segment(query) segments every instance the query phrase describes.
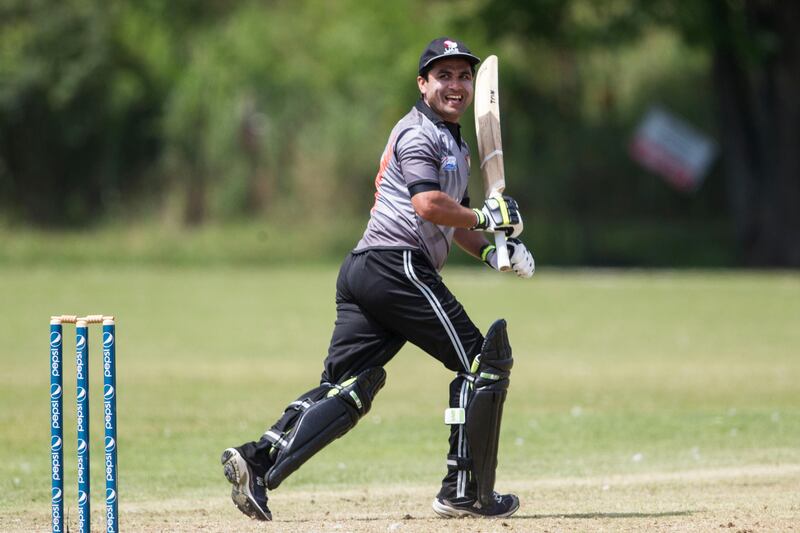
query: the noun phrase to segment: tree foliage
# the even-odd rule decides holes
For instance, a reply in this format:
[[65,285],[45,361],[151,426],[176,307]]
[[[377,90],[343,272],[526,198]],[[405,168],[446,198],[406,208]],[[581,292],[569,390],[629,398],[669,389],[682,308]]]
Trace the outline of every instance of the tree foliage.
[[[755,265],[800,266],[800,162],[800,7],[800,3],[765,0],[628,0],[572,0],[519,3],[508,0],[488,2],[481,17],[492,30],[491,39],[522,51],[518,57],[534,57],[544,47],[546,56],[564,57],[569,67],[556,70],[569,76],[556,84],[557,90],[544,98],[543,114],[565,94],[570,102],[578,101],[600,83],[601,107],[613,105],[623,87],[618,77],[584,76],[588,59],[605,53],[619,61],[631,58],[630,49],[642,46],[654,32],[667,30],[681,37],[687,48],[671,65],[667,56],[649,58],[664,67],[656,88],[643,82],[638,96],[644,101],[663,100],[718,136],[722,146],[722,179],[710,183],[689,203],[660,193],[658,201],[647,191],[626,195],[634,204],[622,204],[624,213],[635,214],[637,205],[653,214],[666,207],[662,214],[700,216],[705,220],[725,215],[730,221],[741,261]],[[620,191],[602,195],[614,182],[613,174],[636,174],[623,168],[621,154],[613,160],[601,156],[616,149],[605,141],[620,138],[614,126],[623,124],[632,117],[617,113],[603,115],[598,129],[610,135],[589,134],[590,147],[581,141],[582,133],[597,126],[585,112],[565,105],[562,118],[573,141],[562,138],[555,140],[557,146],[572,146],[573,155],[568,164],[552,169],[580,182],[580,186],[567,185],[548,199],[568,200],[576,218],[600,211],[587,205],[602,197],[619,205]],[[511,88],[519,92],[512,102],[532,90],[537,97],[545,84],[526,79]],[[552,129],[539,141],[553,143]],[[642,65],[638,74],[646,74],[651,67]],[[545,151],[555,154],[557,147],[549,146]],[[536,157],[530,157],[528,163],[542,162]],[[692,59],[701,54],[701,62]]]
[[[0,4],[0,204],[6,223],[85,224],[105,217],[165,215],[190,224],[253,216],[287,217],[300,210],[312,226],[332,215],[363,216],[371,201],[371,182],[389,129],[416,99],[415,70],[420,49],[432,38],[450,34],[466,40],[479,55],[495,53],[501,57],[501,99],[510,187],[529,213],[528,232],[547,256],[567,262],[611,264],[647,263],[649,253],[696,254],[716,249],[710,263],[728,262],[734,236],[743,261],[755,264],[800,265],[799,170],[798,3],[763,0],[543,0],[532,2],[493,0],[366,2],[353,0],[194,1],[3,0]],[[697,194],[676,193],[631,163],[625,147],[642,113],[655,102],[665,105],[719,139],[723,157]],[[474,138],[469,118],[463,126],[468,140]]]

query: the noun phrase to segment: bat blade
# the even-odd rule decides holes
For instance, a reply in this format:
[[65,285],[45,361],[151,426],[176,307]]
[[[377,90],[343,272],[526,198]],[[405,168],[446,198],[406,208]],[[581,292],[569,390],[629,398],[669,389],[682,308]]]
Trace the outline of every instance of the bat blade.
[[[491,55],[482,62],[477,74],[475,84],[474,109],[478,149],[481,172],[483,178],[486,197],[496,194],[501,194],[505,189],[505,179],[500,122],[498,70],[498,61],[497,56]],[[506,246],[506,235],[502,232],[494,232],[499,271],[505,271],[510,269],[510,263]]]

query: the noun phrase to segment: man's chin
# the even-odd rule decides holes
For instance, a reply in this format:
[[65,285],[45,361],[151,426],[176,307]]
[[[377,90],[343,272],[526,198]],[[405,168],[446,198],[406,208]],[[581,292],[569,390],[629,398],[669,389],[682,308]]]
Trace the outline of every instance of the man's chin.
[[459,108],[453,108],[451,105],[441,110],[441,115],[446,121],[453,122],[457,122],[460,118],[464,111],[463,109]]

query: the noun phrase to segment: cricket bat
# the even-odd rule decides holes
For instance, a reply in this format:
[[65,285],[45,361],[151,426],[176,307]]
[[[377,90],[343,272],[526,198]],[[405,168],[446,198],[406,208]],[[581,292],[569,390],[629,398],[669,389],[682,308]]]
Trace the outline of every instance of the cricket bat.
[[[482,62],[477,74],[475,84],[474,107],[477,140],[480,165],[485,187],[485,194],[487,198],[494,194],[502,194],[505,188],[505,180],[499,110],[498,69],[498,61],[497,56],[491,55]],[[510,264],[506,242],[506,236],[504,232],[494,232],[498,268],[501,272],[510,270]]]

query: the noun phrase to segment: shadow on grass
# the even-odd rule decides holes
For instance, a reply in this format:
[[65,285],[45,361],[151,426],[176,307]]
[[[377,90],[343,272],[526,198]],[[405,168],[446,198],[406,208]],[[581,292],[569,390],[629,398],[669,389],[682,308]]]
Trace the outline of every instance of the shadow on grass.
[[601,513],[603,512],[591,513],[556,514],[513,515],[510,519],[518,518],[533,519],[558,518],[571,519],[586,519],[609,518],[650,518],[671,517],[688,516],[692,515],[696,511],[673,511],[671,512],[647,513],[632,512],[626,513]]
[[[697,511],[673,511],[671,512],[649,513],[640,513],[636,512],[624,513],[601,513],[549,514],[534,514],[526,515],[516,514],[510,517],[506,517],[498,520],[519,520],[524,519],[531,520],[556,518],[567,519],[599,519],[608,518],[612,519],[635,518],[655,518],[689,516]],[[335,520],[350,520],[356,522],[370,522],[382,520],[399,520],[403,521],[418,520],[439,520],[443,521],[454,520],[463,520],[433,516],[413,516],[408,514],[398,518],[376,517],[335,518]],[[296,519],[278,520],[282,522],[293,523],[311,522],[319,519],[307,518],[309,519]],[[326,514],[324,520],[333,519]],[[464,520],[470,520],[468,517]]]

